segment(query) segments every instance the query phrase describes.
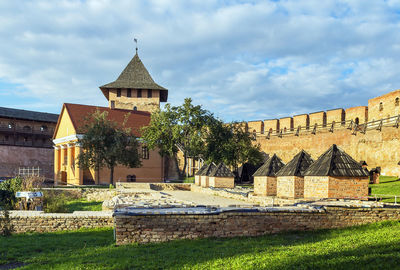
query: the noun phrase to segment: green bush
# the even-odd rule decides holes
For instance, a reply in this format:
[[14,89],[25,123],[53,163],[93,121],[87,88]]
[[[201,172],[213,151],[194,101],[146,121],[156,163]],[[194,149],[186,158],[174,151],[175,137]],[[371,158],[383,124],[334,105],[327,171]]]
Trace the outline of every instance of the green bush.
[[43,207],[44,212],[49,213],[66,213],[68,212],[67,203],[67,197],[63,194],[56,195],[51,193],[45,193],[43,199]]
[[1,183],[0,184],[0,190],[2,191],[0,195],[0,205],[1,203],[3,207],[7,206],[11,210],[16,203],[18,199],[14,196],[17,191],[21,191],[21,187],[23,182],[23,179],[19,177],[15,177],[15,178],[7,180]]

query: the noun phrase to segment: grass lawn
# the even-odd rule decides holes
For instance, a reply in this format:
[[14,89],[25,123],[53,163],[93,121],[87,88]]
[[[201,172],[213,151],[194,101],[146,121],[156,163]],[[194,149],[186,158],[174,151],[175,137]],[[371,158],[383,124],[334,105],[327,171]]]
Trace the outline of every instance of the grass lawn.
[[42,234],[22,234],[0,239],[0,270],[9,264],[25,263],[23,269],[325,269],[398,269],[400,260],[400,222],[384,222],[369,225],[345,229],[290,233],[251,238],[181,240],[164,243],[141,245],[135,244],[117,247],[114,245],[112,229],[83,230],[77,231]]
[[[370,184],[371,190],[371,195],[377,194],[392,195],[396,195],[400,197],[400,180],[398,177],[388,176],[380,176],[380,183],[378,184]],[[386,198],[385,200],[384,196],[382,201],[387,202],[394,202],[394,198]],[[400,203],[400,198],[398,198],[396,203]],[[381,197],[383,196],[378,196]]]
[[92,201],[87,201],[86,199],[82,198],[80,199],[76,199],[67,201],[66,205],[67,211],[72,213],[74,211],[101,211],[102,209],[102,202]]

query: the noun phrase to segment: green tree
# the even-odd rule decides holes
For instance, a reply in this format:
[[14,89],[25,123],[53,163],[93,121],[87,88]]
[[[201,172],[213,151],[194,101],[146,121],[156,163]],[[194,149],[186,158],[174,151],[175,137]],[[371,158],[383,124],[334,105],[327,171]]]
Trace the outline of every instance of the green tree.
[[255,138],[248,132],[247,132],[241,124],[236,122],[225,124],[221,121],[214,121],[212,125],[209,126],[209,132],[205,142],[206,146],[204,154],[205,159],[216,163],[223,162],[237,170],[239,165],[248,162],[254,164],[260,164],[263,160],[263,156],[260,150],[260,144],[255,145],[254,142]]
[[[213,121],[214,117],[209,111],[205,110],[199,105],[195,106],[190,98],[186,98],[181,106],[171,106],[167,103],[164,110],[153,113],[149,126],[143,128],[143,133],[142,137],[150,149],[158,148],[162,156],[168,155],[174,159],[181,179],[184,177],[188,158],[201,156],[204,150],[206,136],[209,124]],[[178,151],[182,151],[184,158],[184,164],[182,172],[179,169],[177,155]]]
[[128,114],[121,126],[107,118],[108,113],[97,110],[94,114],[86,118],[85,124],[83,130],[85,135],[79,142],[83,151],[78,157],[78,166],[85,168],[93,168],[98,172],[101,168],[106,167],[110,169],[110,183],[114,184],[114,168],[119,164],[132,168],[141,166],[141,162],[138,150],[139,142],[130,129],[125,127]]

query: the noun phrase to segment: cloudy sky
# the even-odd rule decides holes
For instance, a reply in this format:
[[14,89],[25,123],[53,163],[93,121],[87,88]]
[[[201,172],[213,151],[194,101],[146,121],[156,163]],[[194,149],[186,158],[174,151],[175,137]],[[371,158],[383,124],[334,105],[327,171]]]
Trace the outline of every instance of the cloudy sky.
[[169,90],[169,102],[175,105],[180,104],[185,97],[190,97],[225,121],[266,119],[341,107],[345,108],[367,104],[369,98],[400,88],[400,1],[357,0],[345,1],[314,0],[302,1],[217,1],[209,0],[187,1],[74,0],[68,1],[16,1],[0,0],[0,106],[59,113],[63,102],[106,106],[106,100],[98,86],[115,80],[134,54],[134,36],[138,39],[139,55],[155,81]]

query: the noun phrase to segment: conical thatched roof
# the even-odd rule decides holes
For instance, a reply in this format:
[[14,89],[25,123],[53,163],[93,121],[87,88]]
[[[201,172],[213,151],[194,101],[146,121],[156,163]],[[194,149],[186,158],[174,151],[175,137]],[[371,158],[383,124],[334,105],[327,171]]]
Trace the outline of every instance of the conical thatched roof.
[[304,173],[314,161],[313,161],[311,157],[306,151],[302,150],[289,162],[283,167],[281,168],[277,174],[277,176],[304,176]]
[[112,82],[99,87],[108,100],[109,98],[109,89],[115,89],[119,88],[124,89],[141,89],[160,90],[160,102],[166,102],[168,95],[168,90],[161,86],[155,83],[151,76],[142,62],[139,57],[137,53],[135,55],[116,80]]
[[323,154],[308,168],[304,174],[306,176],[327,176],[350,177],[369,177],[368,173],[363,169],[361,165],[350,156],[341,149],[334,144]]
[[276,176],[276,173],[285,165],[279,157],[275,154],[265,162],[253,175],[254,176]]
[[224,163],[221,163],[217,165],[208,176],[213,177],[234,177],[234,174],[228,169]]
[[203,172],[207,167],[209,165],[205,164],[194,174],[197,175],[201,176]]
[[215,163],[211,163],[207,165],[205,165],[206,167],[201,171],[202,172],[197,174],[197,175],[204,176],[209,176],[210,174],[216,167],[214,164]]

